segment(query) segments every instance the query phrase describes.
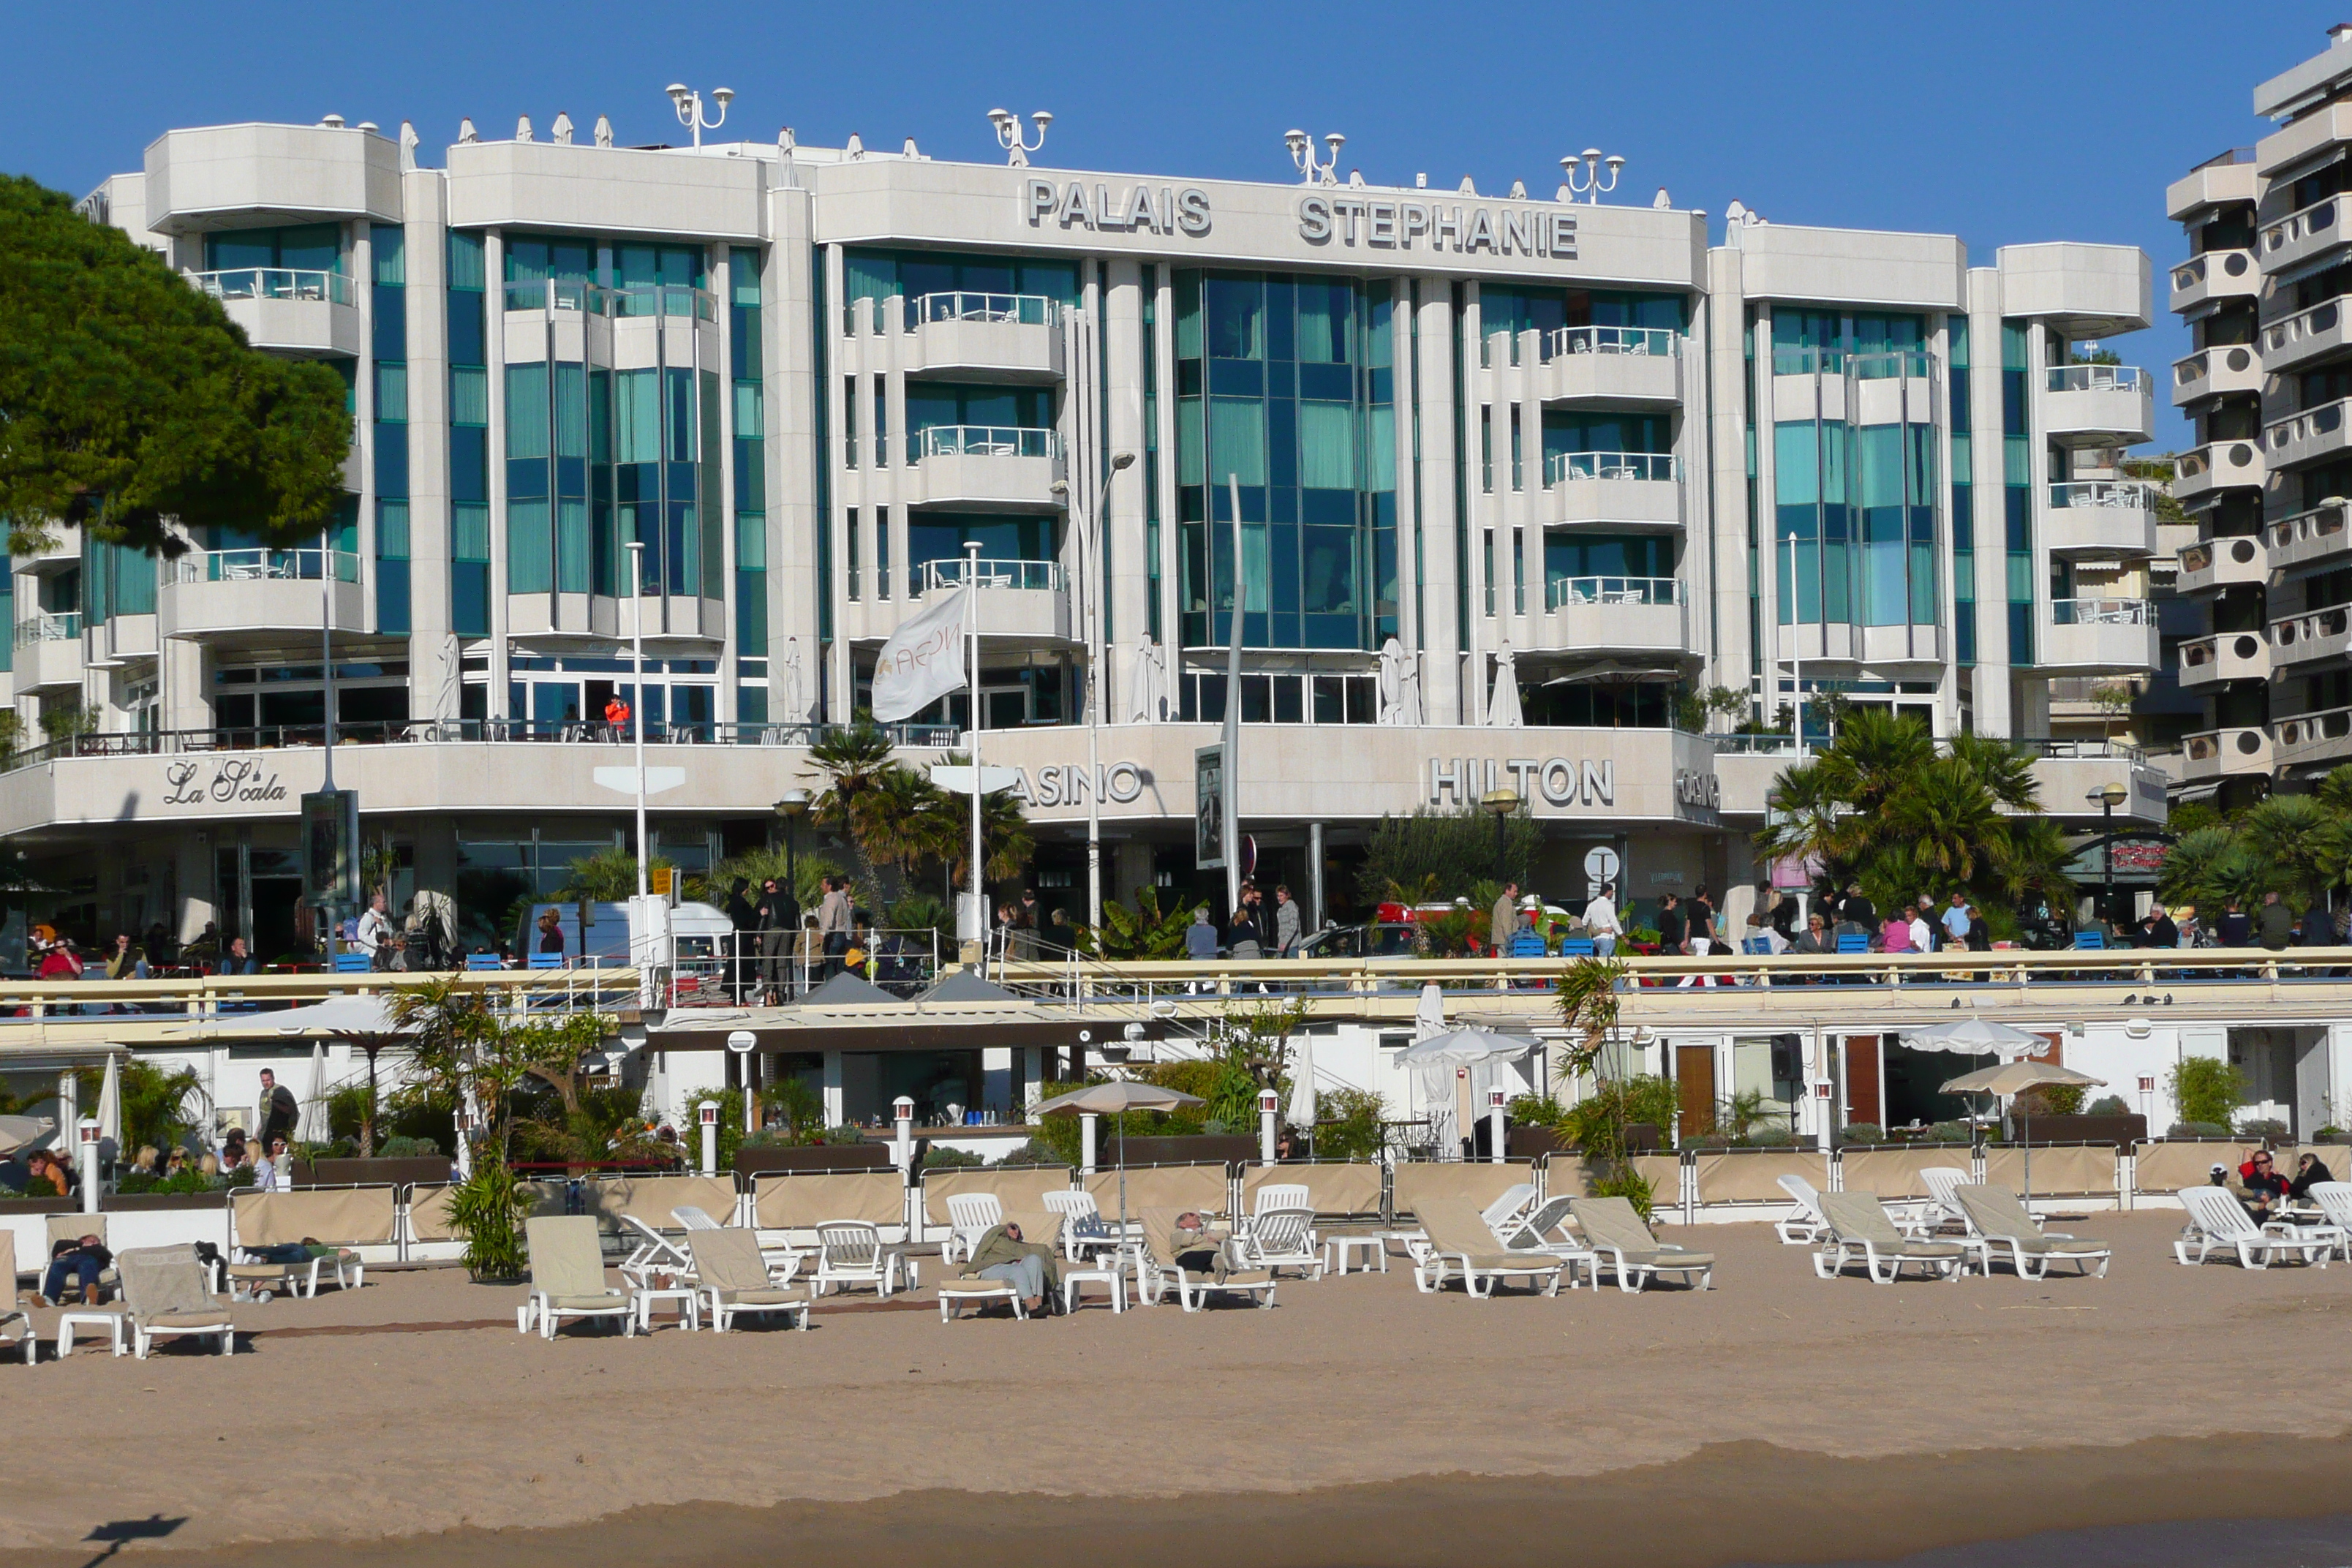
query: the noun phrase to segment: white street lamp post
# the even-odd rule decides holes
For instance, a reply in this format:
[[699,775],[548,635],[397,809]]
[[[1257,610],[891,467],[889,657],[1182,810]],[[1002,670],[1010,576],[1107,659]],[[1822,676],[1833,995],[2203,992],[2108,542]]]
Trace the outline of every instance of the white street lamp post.
[[694,147],[700,149],[704,129],[717,129],[723,124],[729,105],[735,95],[731,89],[719,87],[713,89],[711,98],[718,107],[718,115],[714,118],[705,115],[701,95],[679,83],[672,83],[666,90],[672,102],[679,121],[691,129]]

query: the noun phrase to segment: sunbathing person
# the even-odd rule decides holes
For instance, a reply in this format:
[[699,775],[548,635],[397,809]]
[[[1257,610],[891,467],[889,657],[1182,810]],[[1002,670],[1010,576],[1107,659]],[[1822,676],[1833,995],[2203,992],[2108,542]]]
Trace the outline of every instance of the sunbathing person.
[[111,1263],[112,1256],[96,1235],[84,1235],[74,1240],[61,1240],[57,1243],[39,1293],[33,1300],[36,1307],[45,1307],[54,1302],[63,1306],[75,1300],[66,1294],[68,1279],[79,1284],[79,1302],[95,1307],[100,1300],[100,1277]]
[[2286,1199],[2290,1190],[2289,1181],[2275,1172],[2273,1155],[2267,1150],[2257,1150],[2249,1162],[2240,1167],[2239,1174],[2244,1188],[2243,1203],[2256,1220],[2267,1220],[2273,1217],[2273,1209]]
[[974,1246],[966,1271],[968,1276],[1003,1280],[1013,1285],[1022,1295],[1024,1310],[1034,1315],[1058,1294],[1060,1280],[1057,1261],[1051,1247],[1024,1241],[1020,1224],[1009,1221],[985,1231]]
[[2300,1203],[2311,1203],[2310,1190],[2314,1185],[2336,1180],[2329,1169],[2315,1154],[2305,1152],[2298,1157],[2296,1173],[2287,1189],[2290,1201]]
[[1177,1216],[1171,1241],[1171,1254],[1179,1267],[1191,1271],[1214,1274],[1222,1279],[1225,1270],[1225,1246],[1230,1237],[1212,1229],[1199,1211],[1186,1210]]

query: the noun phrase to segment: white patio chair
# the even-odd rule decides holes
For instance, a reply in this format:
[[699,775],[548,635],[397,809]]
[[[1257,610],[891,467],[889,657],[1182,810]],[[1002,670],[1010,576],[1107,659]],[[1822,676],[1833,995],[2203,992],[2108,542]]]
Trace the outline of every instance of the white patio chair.
[[1076,1262],[1087,1253],[1119,1247],[1123,1240],[1100,1213],[1094,1194],[1078,1188],[1044,1193],[1040,1199],[1047,1212],[1060,1216],[1060,1238],[1066,1257]]
[[1540,1289],[1545,1295],[1557,1295],[1565,1264],[1541,1252],[1515,1252],[1505,1248],[1481,1217],[1465,1200],[1423,1198],[1415,1209],[1430,1242],[1429,1252],[1415,1268],[1415,1286],[1423,1294],[1441,1292],[1449,1271],[1459,1271],[1468,1296],[1481,1300],[1491,1297],[1497,1280],[1517,1276],[1526,1279],[1531,1291]]
[[[760,1250],[773,1284],[781,1287],[788,1284],[807,1258],[805,1250],[786,1245],[761,1247]],[[671,1211],[673,1219],[687,1232],[728,1229],[698,1205],[679,1205]]]
[[1696,1290],[1710,1289],[1714,1259],[1712,1255],[1658,1241],[1627,1198],[1611,1196],[1571,1198],[1570,1210],[1594,1254],[1593,1284],[1598,1290],[1600,1268],[1606,1266],[1613,1268],[1621,1292],[1639,1292],[1658,1274],[1674,1274]]
[[2233,1252],[2243,1268],[2266,1268],[2278,1258],[2286,1257],[2326,1268],[2327,1257],[2337,1242],[2333,1236],[2310,1232],[2277,1221],[2258,1225],[2226,1188],[2209,1185],[2180,1189],[2178,1195],[2189,1218],[2189,1226],[2173,1244],[2177,1261],[2183,1265],[2201,1264],[2215,1251]]
[[1531,1211],[1538,1203],[1538,1189],[1532,1182],[1511,1185],[1482,1210],[1480,1217],[1499,1237],[1507,1224]]
[[1244,1261],[1252,1268],[1262,1268],[1276,1278],[1281,1268],[1298,1268],[1307,1279],[1320,1279],[1324,1263],[1313,1230],[1314,1212],[1303,1206],[1259,1210],[1250,1229],[1238,1237],[1236,1245]]
[[1571,1289],[1579,1288],[1578,1268],[1580,1265],[1597,1289],[1598,1279],[1597,1256],[1591,1245],[1569,1236],[1564,1226],[1572,1215],[1574,1198],[1563,1196],[1548,1199],[1535,1208],[1494,1229],[1505,1250],[1545,1255],[1566,1264],[1567,1281]]
[[593,1216],[540,1215],[525,1220],[530,1274],[530,1294],[518,1313],[518,1330],[527,1334],[535,1329],[550,1341],[564,1318],[618,1319],[625,1337],[635,1335],[637,1319],[636,1287],[619,1290],[606,1283],[601,1241]]
[[228,1305],[208,1289],[209,1282],[191,1244],[126,1250],[116,1257],[135,1356],[145,1360],[158,1337],[190,1335],[201,1337],[220,1336],[222,1355],[234,1354],[235,1330]]
[[2013,1193],[1989,1185],[1961,1184],[1953,1194],[1969,1233],[1963,1244],[1976,1251],[1983,1272],[1990,1278],[1993,1260],[2006,1247],[2017,1278],[2036,1280],[2045,1278],[2052,1261],[2074,1261],[2079,1272],[2089,1274],[2095,1261],[2097,1277],[2105,1279],[2111,1257],[2110,1249],[2063,1232],[2044,1232]]
[[740,1313],[798,1315],[798,1328],[805,1332],[814,1298],[807,1292],[782,1289],[774,1284],[751,1231],[740,1228],[718,1227],[690,1231],[688,1240],[698,1278],[715,1331],[728,1332],[733,1317]]
[[1957,1243],[1925,1241],[1907,1237],[1900,1231],[1876,1194],[1864,1190],[1820,1194],[1822,1214],[1829,1228],[1822,1248],[1812,1259],[1818,1278],[1834,1279],[1855,1260],[1863,1262],[1873,1283],[1894,1284],[1907,1263],[1934,1277],[1956,1281],[1965,1274],[1969,1249]]
[[951,1234],[941,1242],[941,1262],[950,1263],[971,1257],[976,1245],[986,1231],[1004,1222],[1000,1196],[992,1193],[952,1194],[946,1199]]
[[1802,1176],[1788,1173],[1777,1178],[1779,1185],[1793,1199],[1795,1208],[1790,1215],[1775,1223],[1774,1229],[1784,1245],[1810,1246],[1819,1241],[1831,1228],[1821,1209],[1819,1191]]
[[619,1271],[636,1288],[651,1289],[656,1274],[682,1279],[693,1273],[693,1260],[683,1247],[634,1215],[623,1215],[621,1221],[625,1235],[633,1244],[632,1249],[618,1266]]
[[1931,1167],[1921,1170],[1920,1176],[1931,1194],[1919,1218],[1932,1229],[1947,1223],[1967,1226],[1969,1222],[1955,1190],[1971,1182],[1970,1173],[1964,1170],[1949,1167]]
[[867,1222],[842,1220],[821,1223],[817,1227],[819,1245],[814,1294],[822,1297],[829,1287],[872,1284],[886,1300],[898,1279],[900,1255],[884,1247],[877,1226]]
[[2337,1233],[2336,1247],[2348,1260],[2352,1260],[2352,1183],[2330,1182],[2314,1184],[2309,1190],[2310,1195],[2325,1215],[2327,1226]]

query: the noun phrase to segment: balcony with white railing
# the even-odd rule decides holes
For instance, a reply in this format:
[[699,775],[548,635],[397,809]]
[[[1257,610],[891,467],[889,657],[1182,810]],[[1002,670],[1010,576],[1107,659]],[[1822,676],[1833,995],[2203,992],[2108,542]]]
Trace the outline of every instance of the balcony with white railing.
[[2221,491],[2236,489],[2259,489],[2264,484],[2268,471],[2260,442],[2252,440],[2222,440],[2182,452],[2177,459],[2173,495],[2185,506],[2214,497]]
[[877,592],[886,573],[869,568],[863,575],[860,596],[842,607],[852,640],[887,638],[903,622],[971,583],[978,591],[973,613],[981,634],[992,647],[1008,651],[1067,648],[1078,637],[1067,577],[1060,562],[1017,559],[971,559],[958,556],[918,563],[888,584],[894,592],[888,598]]
[[158,600],[158,619],[164,636],[263,642],[289,635],[315,635],[325,613],[339,631],[367,630],[360,557],[348,551],[257,548],[190,552],[163,566]]
[[712,292],[685,285],[648,285],[612,288],[579,279],[544,279],[509,282],[502,287],[505,310],[587,316],[616,320],[656,318],[687,319],[716,322],[719,300]]
[[339,271],[278,268],[242,268],[184,274],[189,285],[221,303],[230,320],[241,328],[253,347],[298,355],[358,357],[363,352],[365,324],[356,306],[352,280]]
[[1063,504],[1053,486],[1066,476],[1060,434],[1054,429],[1008,426],[939,426],[916,431],[907,440],[907,467],[901,473],[898,494],[905,505],[973,510],[1014,511],[1051,510]]
[[2338,296],[2264,325],[2260,331],[2263,366],[2273,374],[2289,373],[2352,345],[2352,296]]
[[2273,666],[2281,668],[2322,660],[2339,660],[2352,655],[2352,609],[2339,605],[2273,619],[2269,627]]
[[2352,397],[2322,404],[2265,424],[2263,434],[2264,458],[2272,473],[2297,465],[2328,459],[2352,447]]
[[1682,400],[1681,374],[1685,340],[1674,330],[1589,325],[1558,329],[1541,336],[1538,346],[1540,360],[1536,377],[1538,395],[1546,403],[1595,403],[1662,406],[1677,404]]
[[2105,364],[2065,364],[2047,367],[2043,385],[2042,426],[2051,439],[2071,446],[2127,447],[2152,439],[2154,424],[2152,387],[2138,367]]
[[2336,763],[2352,757],[2352,707],[2341,707],[2273,720],[2271,726],[2273,765],[2281,768],[2318,763]]
[[1677,458],[1667,453],[1566,452],[1548,455],[1544,466],[1546,494],[1542,521],[1550,525],[1574,526],[1599,524],[1654,529],[1682,525],[1682,471]]
[[14,633],[14,684],[17,691],[81,685],[83,673],[82,616],[77,612],[53,612],[37,609],[16,623]]
[[955,291],[929,293],[905,302],[899,362],[909,374],[946,374],[983,382],[1032,383],[1058,381],[1065,373],[1061,305],[1045,296]]
[[2211,346],[2174,362],[2172,403],[2181,407],[2208,397],[2236,394],[2260,394],[2264,379],[2264,363],[2252,347],[2242,344]]
[[2063,557],[2144,556],[2156,553],[2158,520],[2155,487],[2133,479],[2057,482],[2048,487],[2048,536],[2051,553]]
[[2260,727],[2238,726],[2189,734],[2183,738],[2183,777],[2193,782],[2232,776],[2266,774],[2272,771],[2272,739],[2267,731]]
[[2253,632],[2221,633],[2179,644],[2180,667],[2177,676],[2183,689],[2206,689],[2233,680],[2267,680],[2271,671],[2270,647],[2263,634]]
[[1545,586],[1545,614],[1533,622],[1528,653],[1615,654],[1681,657],[1690,652],[1686,597],[1681,581],[1672,578],[1587,576],[1552,578]]
[[2219,250],[2203,253],[2171,269],[2170,310],[2175,312],[2189,312],[2222,300],[2249,300],[2259,295],[2262,275],[2250,250]]
[[2264,530],[2270,564],[2280,569],[2301,567],[2352,552],[2352,529],[2347,529],[2346,505],[2322,505],[2271,521]]
[[2194,595],[2242,585],[2258,585],[2266,583],[2271,565],[2270,555],[2260,536],[2234,536],[2201,541],[2179,551],[2176,592]]
[[2039,665],[2047,669],[2101,674],[2131,674],[2153,671],[2158,660],[2158,635],[2152,605],[2143,599],[2075,598],[2051,601],[2051,621],[2044,632]]
[[2321,256],[2346,244],[2348,237],[2343,218],[2344,204],[2337,195],[2329,195],[2263,227],[2257,239],[2261,265],[2266,273],[2275,274]]

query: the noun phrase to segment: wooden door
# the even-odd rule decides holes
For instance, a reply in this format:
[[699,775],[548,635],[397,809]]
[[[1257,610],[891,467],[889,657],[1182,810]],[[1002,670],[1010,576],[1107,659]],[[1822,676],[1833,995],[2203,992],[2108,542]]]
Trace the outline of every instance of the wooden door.
[[1675,1067],[1679,1105],[1680,1133],[1685,1136],[1708,1131],[1715,1128],[1717,1099],[1714,1046],[1677,1046]]
[[1846,1036],[1842,1047],[1845,1068],[1846,1121],[1882,1125],[1880,1036]]

